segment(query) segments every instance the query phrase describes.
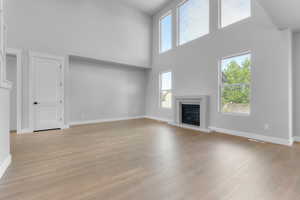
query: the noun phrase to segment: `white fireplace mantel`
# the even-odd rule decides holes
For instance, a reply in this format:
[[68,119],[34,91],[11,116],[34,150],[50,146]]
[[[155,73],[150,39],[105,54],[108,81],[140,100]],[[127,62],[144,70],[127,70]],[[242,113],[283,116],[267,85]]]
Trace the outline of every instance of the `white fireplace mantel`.
[[[198,95],[196,96],[174,96],[173,101],[173,122],[171,122],[172,125],[180,127],[185,128],[196,130],[203,132],[211,132],[209,128],[209,111],[209,96],[207,95]],[[181,114],[182,104],[193,104],[200,105],[200,127],[191,125],[183,124],[181,118]]]

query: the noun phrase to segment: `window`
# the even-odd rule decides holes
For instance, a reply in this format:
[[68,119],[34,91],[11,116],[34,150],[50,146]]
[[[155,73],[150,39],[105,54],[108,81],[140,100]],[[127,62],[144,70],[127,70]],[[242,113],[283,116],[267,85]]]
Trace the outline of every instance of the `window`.
[[187,0],[178,6],[178,24],[179,22],[178,33],[179,37],[178,38],[178,44],[181,45],[198,38],[209,33],[209,0]]
[[160,106],[163,108],[172,108],[172,72],[165,72],[160,74]]
[[229,25],[242,20],[251,16],[251,0],[220,0],[220,20],[221,24],[220,25],[221,27],[225,27]]
[[167,51],[171,49],[172,49],[172,16],[170,11],[169,13],[165,15],[165,16],[161,18],[159,23],[160,41],[160,53],[166,52]]
[[224,113],[249,114],[250,114],[250,102],[251,86],[250,88],[251,80],[251,53],[246,53],[248,54],[243,54],[238,56],[222,59],[220,66],[220,75],[219,79],[220,85],[220,111]]

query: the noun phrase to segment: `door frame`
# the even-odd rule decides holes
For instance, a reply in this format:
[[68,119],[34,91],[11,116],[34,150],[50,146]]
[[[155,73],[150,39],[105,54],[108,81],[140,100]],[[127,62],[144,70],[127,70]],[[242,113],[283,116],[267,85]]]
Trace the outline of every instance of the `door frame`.
[[62,95],[62,99],[63,103],[61,104],[62,108],[62,120],[63,122],[60,128],[60,129],[64,129],[65,115],[65,57],[61,56],[53,55],[45,53],[35,52],[33,51],[29,51],[29,126],[33,133],[35,131],[34,122],[34,104],[33,106],[34,98],[34,94],[33,92],[34,88],[34,84],[33,77],[34,79],[33,71],[34,73],[33,66],[33,58],[43,58],[57,60],[61,62],[62,66],[62,74],[61,76],[62,80],[61,80],[63,84],[61,88]]
[[23,132],[22,129],[22,91],[22,69],[22,50],[20,49],[19,49],[10,48],[6,49],[6,56],[13,55],[11,56],[16,56],[17,62],[16,71],[17,71],[16,75],[17,85],[17,102],[16,106],[17,114],[16,112],[17,120],[17,134],[19,134]]

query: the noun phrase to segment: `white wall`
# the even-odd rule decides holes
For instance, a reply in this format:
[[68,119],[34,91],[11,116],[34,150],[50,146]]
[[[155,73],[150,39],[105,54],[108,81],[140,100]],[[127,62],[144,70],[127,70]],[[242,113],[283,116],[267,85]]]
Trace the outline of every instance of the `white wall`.
[[9,163],[8,162],[10,155],[10,151],[9,122],[9,90],[0,87],[0,179],[3,174],[6,168]]
[[103,60],[113,61],[126,64],[140,66],[149,66],[151,43],[151,18],[145,14],[120,3],[120,1],[94,0],[75,1],[73,0],[10,0],[5,2],[7,8],[6,17],[8,28],[8,46],[12,48],[27,49],[43,52],[59,54],[73,54]]
[[294,33],[293,38],[293,56],[294,76],[294,136],[300,136],[300,122],[299,124],[300,118],[300,78],[299,80],[300,72],[300,33]]
[[77,122],[99,120],[125,118],[130,117],[143,116],[145,115],[146,73],[144,69],[118,65],[110,63],[89,60],[78,58],[71,58],[70,63],[70,114],[71,122]]
[[[290,101],[289,94],[289,78],[290,46],[291,38],[290,31],[280,31],[273,25],[265,12],[256,1],[253,1],[253,17],[227,27],[223,29],[218,29],[217,24],[218,9],[217,0],[211,0],[210,17],[211,15],[211,33],[196,40],[174,49],[166,53],[159,55],[158,50],[158,18],[168,10],[173,9],[173,14],[177,12],[175,8],[179,1],[175,1],[154,17],[153,22],[153,68],[149,75],[149,80],[147,98],[147,107],[146,114],[152,116],[172,120],[172,110],[159,109],[158,98],[158,75],[160,71],[170,69],[173,71],[174,91],[174,95],[191,95],[206,94],[210,95],[210,126],[226,129],[246,132],[281,138],[285,139],[289,139],[289,105]],[[253,80],[252,82],[251,115],[246,117],[219,114],[217,109],[218,93],[218,63],[220,58],[249,50],[252,52],[252,72]],[[264,124],[269,124],[270,128],[268,131],[264,129]],[[175,35],[176,29],[174,26],[173,35]],[[174,47],[177,41],[174,39]],[[174,16],[174,23],[176,19]]]
[[17,60],[16,56],[12,56],[10,55],[6,57],[7,70],[6,68],[7,74],[7,80],[11,82],[12,84],[12,86],[10,94],[10,130],[12,131],[16,131],[17,129]]

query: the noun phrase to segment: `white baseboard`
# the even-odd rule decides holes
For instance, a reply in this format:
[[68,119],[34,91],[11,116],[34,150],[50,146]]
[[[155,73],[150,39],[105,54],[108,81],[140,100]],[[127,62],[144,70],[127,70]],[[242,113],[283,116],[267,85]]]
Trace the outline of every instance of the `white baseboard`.
[[124,121],[128,120],[141,119],[146,118],[143,116],[135,116],[137,117],[132,117],[116,118],[107,119],[91,120],[85,121],[75,122],[71,122],[69,125],[69,126],[82,125],[94,124],[107,122]]
[[30,134],[34,132],[32,129],[22,129],[21,131],[16,134]]
[[194,130],[196,131],[208,133],[212,132],[211,129],[207,129],[198,127],[191,126],[183,124],[177,124],[173,122],[169,122],[170,125],[186,129]]
[[7,155],[7,158],[2,162],[4,163],[0,163],[0,180],[2,177],[5,173],[7,169],[11,163],[12,158],[10,154],[8,157]]
[[284,139],[275,137],[265,136],[257,134],[245,132],[232,130],[225,129],[213,127],[208,127],[212,130],[216,132],[222,133],[230,135],[242,137],[251,139],[258,140],[271,143],[283,145],[291,146],[293,145],[293,141],[291,141],[288,139]]
[[70,127],[70,125],[63,125],[62,129],[61,127],[62,130],[69,129]]
[[171,123],[169,122],[171,121],[165,118],[162,118],[150,116],[144,116],[144,118],[153,120],[167,123]]
[[294,139],[295,142],[300,142],[300,136],[295,136]]

